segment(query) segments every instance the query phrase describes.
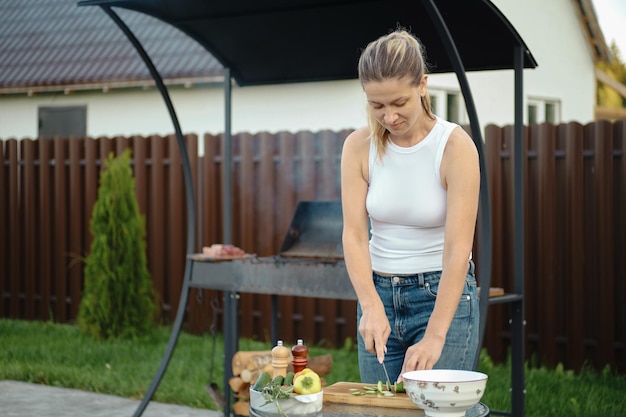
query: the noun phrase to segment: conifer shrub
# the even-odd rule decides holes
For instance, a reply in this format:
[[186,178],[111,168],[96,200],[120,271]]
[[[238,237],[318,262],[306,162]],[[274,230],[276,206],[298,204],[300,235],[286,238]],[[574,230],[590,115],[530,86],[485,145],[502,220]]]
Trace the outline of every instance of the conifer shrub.
[[82,332],[100,339],[123,338],[130,338],[147,333],[155,324],[156,307],[155,294],[147,264],[145,237],[145,217],[140,213],[135,191],[135,183],[130,162],[131,150],[126,148],[116,159],[112,152],[105,162],[105,169],[100,175],[97,201],[94,205],[89,229],[94,239],[84,265],[84,288],[77,318],[77,323]]

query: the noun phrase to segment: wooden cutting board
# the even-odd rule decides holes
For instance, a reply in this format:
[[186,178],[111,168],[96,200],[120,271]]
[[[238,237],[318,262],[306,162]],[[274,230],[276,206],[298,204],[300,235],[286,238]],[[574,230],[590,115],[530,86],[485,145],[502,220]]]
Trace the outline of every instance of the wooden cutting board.
[[354,382],[338,382],[324,388],[324,403],[350,404],[368,406],[395,408],[400,408],[405,409],[410,408],[421,409],[412,402],[406,393],[396,393],[393,397],[384,396],[377,394],[353,395],[355,389],[364,393],[363,387],[367,385],[372,386],[375,384],[366,384]]

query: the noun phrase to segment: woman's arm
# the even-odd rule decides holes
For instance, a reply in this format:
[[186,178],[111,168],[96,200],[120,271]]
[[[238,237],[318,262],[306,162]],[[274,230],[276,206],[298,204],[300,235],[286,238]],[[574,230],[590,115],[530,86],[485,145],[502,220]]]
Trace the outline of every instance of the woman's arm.
[[371,263],[369,252],[369,225],[367,211],[365,205],[368,185],[369,129],[363,128],[350,134],[344,143],[341,162],[341,184],[343,219],[343,233],[342,238],[344,255],[347,271],[358,298],[363,313],[359,326],[359,331],[365,342],[366,350],[376,354],[380,362],[384,357],[384,347],[391,330],[383,305],[373,283]]
[[434,309],[432,313],[423,339],[407,351],[402,372],[418,369],[431,369],[438,360],[444,345],[447,333],[459,303],[464,285],[468,268],[468,262],[472,248],[477,214],[480,182],[480,175],[477,150],[471,138],[460,128],[456,128],[451,134],[445,149],[441,167],[441,176],[443,185],[447,190],[447,207],[443,255],[443,268]]

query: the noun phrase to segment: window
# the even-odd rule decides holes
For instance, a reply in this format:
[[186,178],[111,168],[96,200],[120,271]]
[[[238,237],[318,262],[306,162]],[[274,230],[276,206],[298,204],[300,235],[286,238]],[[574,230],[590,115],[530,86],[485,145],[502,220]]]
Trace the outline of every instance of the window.
[[38,112],[38,137],[52,138],[56,136],[63,137],[84,137],[87,135],[86,128],[86,114],[87,110],[86,106],[70,106],[60,107],[55,106],[53,107],[39,107]]
[[446,93],[447,110],[446,117],[450,122],[457,123],[461,123],[460,101],[459,94]]
[[440,90],[434,89],[429,91],[431,99],[431,106],[433,113],[442,117],[443,117],[449,121],[459,124],[467,123],[468,118],[465,110],[464,103],[459,92]]
[[537,104],[533,103],[529,103],[528,108],[528,119],[527,121],[529,125],[538,123],[537,110],[538,112],[537,106],[538,108]]
[[557,123],[557,117],[556,110],[557,108],[556,103],[552,102],[546,102],[545,105],[545,121],[549,122],[550,123]]
[[557,124],[561,122],[560,115],[560,104],[559,100],[538,98],[529,98],[527,106],[527,123],[530,124],[544,123],[545,122],[553,124]]
[[431,93],[429,93],[430,95],[431,109],[434,114],[440,114],[439,110],[438,109],[438,96]]

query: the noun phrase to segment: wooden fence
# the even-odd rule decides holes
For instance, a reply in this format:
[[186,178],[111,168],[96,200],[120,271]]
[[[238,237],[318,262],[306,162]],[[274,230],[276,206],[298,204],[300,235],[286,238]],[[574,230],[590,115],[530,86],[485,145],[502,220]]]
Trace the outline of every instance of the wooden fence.
[[[626,239],[626,119],[613,123],[542,125],[525,128],[525,279],[526,359],[551,367],[561,362],[569,369],[579,369],[586,363],[598,369],[606,365],[626,373],[625,347],[626,331]],[[162,299],[162,321],[170,323],[178,306],[186,252],[186,214],[181,162],[175,137],[5,140],[0,148],[0,288],[0,317],[71,322],[75,319],[82,291],[83,263],[91,241],[89,226],[92,206],[96,200],[101,161],[110,153],[132,147],[138,203],[146,217],[148,261],[154,284]],[[339,199],[339,158],[345,132],[318,132],[239,134],[232,138],[232,243],[260,256],[277,254],[298,201]],[[494,241],[492,285],[513,290],[513,226],[512,127],[488,126],[485,133],[485,152],[492,202]],[[287,341],[302,337],[309,342],[339,345],[356,334],[355,302],[281,296],[279,304],[279,335]],[[222,137],[207,135],[203,139],[204,156],[198,157],[198,137],[188,134],[186,141],[191,159],[197,207],[197,248],[222,241]],[[240,336],[269,340],[270,296],[240,294]],[[510,342],[509,307],[505,304],[490,306],[485,346],[495,361],[505,361]],[[221,300],[219,292],[193,289],[191,293],[186,320],[188,330],[197,333],[207,331],[213,320],[212,299]]]
[[[626,200],[626,119],[613,123],[602,121],[584,126],[577,123],[533,126],[525,130],[525,211],[525,293],[526,347],[527,357],[541,364],[554,365],[562,362],[567,368],[578,369],[585,363],[598,369],[608,364],[622,372],[626,371],[624,342],[626,338]],[[493,284],[513,289],[512,210],[512,129],[491,127],[486,130],[487,154],[494,225]],[[490,352],[497,359],[503,359],[508,336],[506,306],[493,306],[490,310],[488,335]]]

